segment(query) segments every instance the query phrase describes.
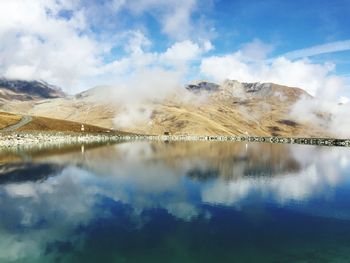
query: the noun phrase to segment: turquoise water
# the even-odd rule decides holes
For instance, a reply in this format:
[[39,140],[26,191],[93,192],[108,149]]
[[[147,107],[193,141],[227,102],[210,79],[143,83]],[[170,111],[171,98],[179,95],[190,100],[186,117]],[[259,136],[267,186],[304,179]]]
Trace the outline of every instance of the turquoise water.
[[23,152],[0,154],[4,163],[0,165],[0,262],[324,262],[350,262],[350,150],[345,148],[317,147],[312,146],[233,143],[224,142],[164,143],[133,142],[94,148],[79,147],[75,149],[44,152]]

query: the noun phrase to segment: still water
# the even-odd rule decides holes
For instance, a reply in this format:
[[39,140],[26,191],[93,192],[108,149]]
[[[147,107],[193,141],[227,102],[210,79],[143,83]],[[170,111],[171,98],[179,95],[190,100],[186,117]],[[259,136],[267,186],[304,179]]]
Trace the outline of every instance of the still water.
[[133,142],[92,148],[84,147],[46,151],[4,152],[0,154],[0,255],[0,262],[240,262],[350,262],[350,150],[346,148],[318,147],[297,145],[278,145],[254,143],[222,142],[187,142],[167,143]]

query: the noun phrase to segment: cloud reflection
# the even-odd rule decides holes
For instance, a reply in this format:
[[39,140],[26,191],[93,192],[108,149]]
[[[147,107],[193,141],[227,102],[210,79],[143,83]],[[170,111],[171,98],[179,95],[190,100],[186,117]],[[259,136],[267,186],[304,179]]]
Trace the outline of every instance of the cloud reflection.
[[[17,260],[28,256],[39,259],[43,251],[54,251],[53,245],[74,243],[77,250],[81,244],[81,236],[76,231],[87,226],[99,218],[107,218],[112,215],[104,203],[108,201],[128,207],[127,217],[131,227],[138,228],[143,226],[150,218],[143,215],[145,211],[161,209],[179,220],[190,221],[199,217],[209,221],[212,215],[206,206],[227,206],[238,208],[248,202],[271,202],[280,206],[287,205],[296,201],[305,203],[313,199],[328,199],[331,190],[346,180],[350,164],[350,154],[347,149],[290,145],[251,144],[247,147],[239,143],[199,143],[189,144],[174,143],[167,144],[142,142],[121,144],[89,150],[83,156],[79,153],[69,153],[65,155],[33,158],[35,163],[42,164],[53,163],[64,169],[51,171],[51,176],[46,176],[41,180],[4,181],[0,186],[0,212],[2,219],[0,225],[0,259]],[[25,176],[25,169],[20,172]]]

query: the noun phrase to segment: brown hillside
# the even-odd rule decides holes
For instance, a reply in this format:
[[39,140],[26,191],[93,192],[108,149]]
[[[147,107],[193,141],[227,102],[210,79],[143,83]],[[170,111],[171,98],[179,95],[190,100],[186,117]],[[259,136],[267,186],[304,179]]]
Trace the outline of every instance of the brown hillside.
[[14,124],[20,121],[22,117],[20,115],[12,114],[4,112],[0,112],[0,130],[4,128]]
[[[18,131],[51,131],[68,132],[66,131],[73,132],[81,132],[81,123],[74,122],[70,121],[55,119],[43,117],[33,117],[32,121],[26,125],[18,129]],[[84,125],[85,132],[94,133],[103,133],[110,132],[110,130],[96,126],[90,125]]]
[[[43,117],[31,116],[32,120],[27,124],[15,130],[20,132],[27,131],[47,131],[52,132],[50,131],[63,132],[81,132],[81,123],[69,121]],[[13,125],[17,123],[21,120],[23,116],[15,114],[0,112],[0,130],[9,126]],[[84,132],[89,133],[112,133],[110,132],[121,134],[125,134],[124,132],[118,131],[112,131],[109,129],[104,128],[92,125],[84,124]]]
[[[134,117],[127,116],[128,112],[120,102],[112,103],[113,97],[109,89],[105,87],[94,88],[74,97],[47,99],[33,102],[13,101],[8,101],[2,105],[0,103],[0,109],[11,112],[54,118],[76,122],[82,122],[106,128],[113,128],[127,132],[153,134],[162,134],[167,131],[173,134],[205,134],[210,135],[219,134],[240,135],[245,134],[261,136],[271,135],[276,136],[291,136],[326,137],[330,135],[323,127],[305,122],[301,123],[291,117],[290,112],[295,102],[304,97],[311,98],[309,94],[298,88],[294,88],[268,83],[243,83],[229,80],[220,85],[208,83],[201,86],[202,81],[192,85],[190,89],[179,89],[162,101],[147,101],[133,106],[132,111],[141,112],[146,108],[150,113],[150,118],[146,118],[137,124],[120,126],[120,116]],[[35,130],[41,127],[36,125]]]

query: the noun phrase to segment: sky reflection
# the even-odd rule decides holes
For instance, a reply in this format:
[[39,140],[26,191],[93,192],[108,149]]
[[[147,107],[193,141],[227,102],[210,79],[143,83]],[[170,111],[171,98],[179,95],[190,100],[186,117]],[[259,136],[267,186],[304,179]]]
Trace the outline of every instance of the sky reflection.
[[60,155],[32,156],[32,162],[28,164],[18,163],[1,165],[0,196],[0,261],[20,261],[26,258],[32,258],[39,262],[52,255],[66,251],[83,249],[91,226],[101,221],[113,218],[114,223],[126,231],[135,231],[143,228],[159,216],[159,210],[164,212],[180,222],[199,222],[209,224],[216,212],[212,208],[226,207],[239,212],[251,205],[262,207],[267,204],[277,207],[289,209],[314,216],[333,217],[349,220],[350,216],[348,203],[339,202],[339,195],[347,195],[345,190],[349,187],[350,153],[347,149],[290,145],[251,144],[233,143],[158,143],[139,142],[120,144],[88,150],[83,154],[79,152],[70,152]]

